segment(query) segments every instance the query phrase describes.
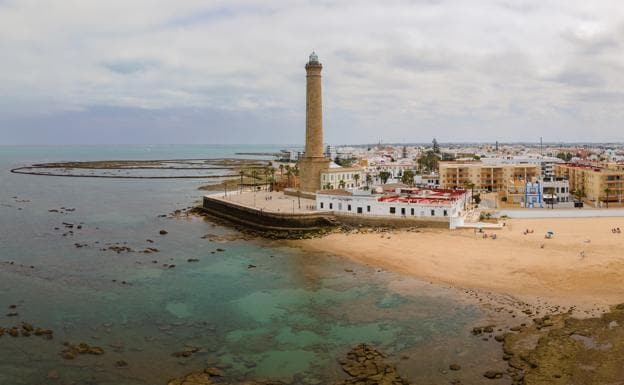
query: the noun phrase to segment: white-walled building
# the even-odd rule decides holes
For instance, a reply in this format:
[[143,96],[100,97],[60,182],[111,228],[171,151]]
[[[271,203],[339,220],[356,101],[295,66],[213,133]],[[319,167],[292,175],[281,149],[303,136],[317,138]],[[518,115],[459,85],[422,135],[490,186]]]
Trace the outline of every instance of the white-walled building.
[[345,188],[358,188],[366,183],[363,169],[359,167],[342,167],[331,161],[329,168],[327,170],[321,171],[320,175],[321,181],[321,189],[323,190]]
[[331,190],[319,191],[316,196],[316,209],[323,211],[330,211],[341,214],[347,214],[382,217],[393,217],[412,218],[421,220],[431,218],[450,221],[450,218],[456,218],[462,215],[467,205],[468,193],[464,190],[424,189],[417,188],[402,188],[393,193],[376,194],[370,191],[356,190],[352,191],[342,190]]
[[419,187],[436,188],[440,188],[440,176],[436,173],[431,174],[423,175],[414,175],[414,185]]
[[564,160],[554,157],[542,156],[538,155],[532,156],[526,155],[528,156],[515,156],[484,158],[480,159],[482,163],[495,165],[508,164],[520,165],[524,164],[533,165],[539,165],[541,170],[541,177],[554,177],[555,174],[554,169],[556,163],[564,163]]

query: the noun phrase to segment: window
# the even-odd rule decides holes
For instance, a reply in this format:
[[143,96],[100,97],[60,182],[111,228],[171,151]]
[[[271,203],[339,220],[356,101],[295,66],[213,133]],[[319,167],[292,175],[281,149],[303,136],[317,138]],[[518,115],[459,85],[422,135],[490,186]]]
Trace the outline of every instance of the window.
[[431,216],[435,216],[435,210],[432,209],[431,212]]
[[390,214],[395,214],[396,212],[396,208],[394,207],[390,207],[389,210]]
[[362,207],[358,207],[357,209],[357,213],[360,214],[362,214]]
[[329,203],[329,208],[332,209],[333,209],[333,203]]
[[443,215],[445,216],[448,216],[448,213],[446,209],[443,211]]
[[411,214],[413,217],[415,213],[415,209],[413,208],[411,208]]
[[324,207],[324,206],[323,202],[320,202],[320,208],[323,209]]
[[351,207],[350,203],[347,207],[347,210],[350,211],[351,211]]
[[368,205],[367,208],[367,212],[370,212],[371,210],[370,205]]
[[401,208],[401,215],[405,216],[406,212],[406,209],[405,208]]

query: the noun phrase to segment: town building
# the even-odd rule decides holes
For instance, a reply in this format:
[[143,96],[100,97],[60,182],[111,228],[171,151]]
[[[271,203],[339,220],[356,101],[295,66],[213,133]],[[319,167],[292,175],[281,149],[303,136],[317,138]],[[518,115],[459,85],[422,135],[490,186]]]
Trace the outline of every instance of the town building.
[[427,189],[409,187],[407,188],[397,188],[394,192],[384,193],[378,193],[374,190],[329,190],[319,191],[316,196],[316,209],[323,211],[331,211],[338,214],[362,216],[411,218],[415,220],[432,219],[451,222],[451,218],[460,218],[468,205],[468,195],[465,190]]
[[530,181],[537,178],[541,175],[541,170],[539,165],[535,164],[488,164],[481,161],[444,161],[439,163],[440,187],[446,189],[465,188],[469,186],[473,187],[476,191],[506,191],[508,183],[515,181]]
[[541,171],[541,175],[543,178],[550,177],[554,177],[555,175],[554,169],[556,164],[563,163],[562,159],[555,157],[536,155],[519,155],[517,156],[491,157],[484,157],[480,159],[482,163],[492,165],[538,165]]
[[545,205],[549,205],[554,208],[556,206],[560,207],[565,206],[572,201],[570,198],[570,192],[569,181],[564,178],[551,177],[542,179],[543,193],[543,197]]
[[525,208],[541,208],[550,207],[555,208],[571,207],[568,181],[561,178],[545,178],[543,179],[534,179],[529,181],[519,180],[515,180],[509,181],[506,185],[505,190],[499,192],[499,197],[505,206],[513,206]]
[[440,177],[436,172],[431,174],[417,175],[414,176],[414,185],[418,187],[435,188],[440,188]]
[[555,168],[556,177],[565,178],[569,181],[569,188],[573,195],[595,206],[602,206],[605,202],[622,203],[624,199],[624,165],[613,163],[567,163],[563,164],[557,164]]
[[329,190],[341,188],[359,188],[366,183],[364,170],[359,167],[342,167],[333,162],[331,162],[328,169],[321,171],[320,178],[321,190]]

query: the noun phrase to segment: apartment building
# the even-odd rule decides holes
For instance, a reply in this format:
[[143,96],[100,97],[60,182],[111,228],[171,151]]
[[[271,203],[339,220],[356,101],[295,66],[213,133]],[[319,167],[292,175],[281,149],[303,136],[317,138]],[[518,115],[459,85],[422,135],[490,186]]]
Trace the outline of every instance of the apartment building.
[[554,172],[555,164],[564,163],[564,161],[560,158],[537,155],[527,155],[523,156],[511,156],[487,158],[481,158],[481,161],[485,164],[491,164],[500,165],[504,164],[517,165],[531,164],[540,166],[541,172],[541,176],[544,178],[549,178],[554,177],[555,173]]
[[576,196],[581,196],[587,201],[591,202],[596,206],[600,206],[606,202],[622,203],[624,199],[624,167],[622,164],[610,163],[567,163],[555,165],[555,176],[568,179],[570,191]]
[[449,162],[439,162],[440,187],[445,189],[464,188],[473,183],[475,190],[488,191],[502,191],[506,190],[509,183],[517,180],[528,181],[541,177],[541,169],[539,164],[500,164],[486,163],[479,161],[449,161]]

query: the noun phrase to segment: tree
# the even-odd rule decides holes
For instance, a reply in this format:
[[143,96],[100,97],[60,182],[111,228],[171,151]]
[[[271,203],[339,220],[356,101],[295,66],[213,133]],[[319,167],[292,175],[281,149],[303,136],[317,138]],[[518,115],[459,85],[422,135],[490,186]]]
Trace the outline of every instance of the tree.
[[256,181],[258,177],[258,171],[254,169],[251,174],[252,174],[253,181],[254,191],[256,190]]
[[411,170],[405,170],[402,175],[401,179],[403,183],[409,185],[413,185],[414,181],[414,172]]
[[346,185],[345,181],[341,179],[339,182],[339,187],[340,189],[344,189]]
[[355,173],[353,176],[353,178],[355,182],[356,186],[358,186],[359,178],[360,180],[360,175],[359,173]]
[[436,154],[440,154],[440,147],[436,139],[434,138],[432,142],[433,152]]
[[471,182],[467,181],[463,183],[466,189],[470,189],[471,191],[471,196],[474,201],[474,190],[475,184]]
[[275,177],[275,168],[271,167],[270,169],[271,179],[271,191],[275,190],[274,189]]
[[289,187],[291,187],[291,178],[293,174],[293,169],[288,165],[285,166],[287,176],[288,186]]
[[439,157],[434,151],[430,150],[424,154],[419,157],[417,161],[419,168],[428,172],[432,172],[438,169]]
[[474,195],[473,198],[474,201],[476,205],[480,204],[481,200],[480,194],[478,193]]
[[369,187],[372,183],[372,176],[369,174],[367,174],[366,177],[366,186]]
[[264,168],[263,172],[265,179],[265,190],[268,190],[268,185],[269,185],[268,181],[270,173],[271,173],[271,169],[268,167],[266,168]]
[[391,175],[390,172],[386,171],[380,171],[379,173],[379,177],[381,180],[383,184],[386,184]]

